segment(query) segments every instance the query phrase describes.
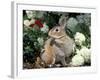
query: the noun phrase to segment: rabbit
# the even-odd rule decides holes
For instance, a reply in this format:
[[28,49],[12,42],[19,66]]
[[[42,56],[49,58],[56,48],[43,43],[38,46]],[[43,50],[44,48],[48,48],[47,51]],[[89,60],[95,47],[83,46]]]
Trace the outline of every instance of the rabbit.
[[50,65],[55,64],[55,54],[54,49],[52,43],[53,45],[53,38],[50,38],[45,42],[44,51],[41,56],[42,61],[45,63],[45,66],[50,66],[48,65],[52,64]]
[[48,34],[50,37],[46,42],[44,48],[44,52],[41,57],[43,61],[44,61],[46,65],[52,65],[56,63],[57,62],[61,62],[62,65],[65,66],[67,65],[65,58],[69,58],[72,53],[74,47],[74,43],[73,39],[72,39],[67,35],[65,31],[66,21],[66,17],[65,16],[61,16],[61,18],[59,20],[59,26],[56,26],[51,29],[48,33]]

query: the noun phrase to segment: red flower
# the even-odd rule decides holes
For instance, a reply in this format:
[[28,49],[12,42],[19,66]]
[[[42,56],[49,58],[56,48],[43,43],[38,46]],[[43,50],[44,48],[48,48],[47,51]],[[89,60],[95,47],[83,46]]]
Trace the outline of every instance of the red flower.
[[41,28],[43,27],[43,25],[40,20],[36,20],[35,23],[36,24]]
[[41,27],[42,29],[43,25],[40,20],[36,20],[35,23],[30,25],[30,27],[34,27],[35,24],[39,26],[40,29]]

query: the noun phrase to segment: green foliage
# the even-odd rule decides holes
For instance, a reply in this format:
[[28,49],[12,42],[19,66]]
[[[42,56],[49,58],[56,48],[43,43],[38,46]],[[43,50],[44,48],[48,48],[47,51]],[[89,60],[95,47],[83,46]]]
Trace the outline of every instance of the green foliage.
[[[48,29],[49,30],[56,25],[57,25],[59,20],[62,15],[64,15],[68,16],[68,18],[67,22],[68,22],[66,26],[66,33],[70,35],[69,36],[73,38],[74,40],[74,34],[75,36],[76,32],[79,32],[85,35],[86,40],[85,41],[83,44],[85,46],[89,48],[91,48],[91,33],[90,29],[91,25],[91,14],[85,13],[69,13],[57,12],[39,11],[31,11],[31,13],[26,12],[26,10],[24,10],[23,13],[23,58],[24,62],[34,63],[37,57],[41,55],[40,54],[43,48],[45,42],[48,38],[49,37],[48,35],[48,31],[41,31],[43,30],[37,23],[35,26],[35,22],[30,24],[31,25],[27,26],[24,24],[24,20],[28,20],[31,21],[29,20],[34,19],[36,22],[36,20],[40,20],[41,24],[47,23],[46,24],[42,26],[44,27],[46,25],[46,26]],[[77,48],[79,47],[81,46],[77,46]],[[32,25],[34,26],[29,26]],[[42,43],[43,41],[43,45]],[[38,28],[35,28],[36,27]]]
[[[37,39],[38,39],[38,37],[43,37],[44,38],[44,41],[47,38],[47,34],[42,32],[42,31],[39,30],[36,30],[34,28],[27,28],[27,27],[23,29],[23,55],[26,55],[26,56],[31,54],[31,56],[29,57],[34,58],[33,61],[30,62],[34,62],[35,59],[36,59],[36,56],[39,56],[39,54],[41,52],[41,50],[43,48],[43,45],[40,44]],[[26,54],[28,54],[26,55]]]

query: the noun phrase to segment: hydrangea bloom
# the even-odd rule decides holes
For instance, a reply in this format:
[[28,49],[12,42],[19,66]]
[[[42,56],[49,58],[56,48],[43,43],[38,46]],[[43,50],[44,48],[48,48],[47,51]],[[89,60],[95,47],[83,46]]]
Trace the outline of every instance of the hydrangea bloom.
[[72,59],[71,65],[74,66],[80,66],[84,64],[84,58],[80,55],[75,55]]
[[26,11],[27,16],[29,19],[33,17],[33,12],[31,11]]
[[82,44],[85,40],[86,39],[84,35],[84,34],[77,32],[74,37],[76,45],[77,44],[78,45],[82,45]]
[[83,15],[79,15],[76,17],[78,21],[78,23],[84,23],[88,26],[92,25],[91,24],[91,15],[89,14],[85,14]]
[[77,17],[78,23],[84,23],[85,22],[84,19],[84,15],[78,15]]
[[24,20],[24,25],[28,27],[33,24],[35,23],[35,19],[31,19],[30,21],[28,20]]
[[49,31],[49,28],[47,24],[45,22],[43,25],[43,28],[41,28],[41,32],[42,30],[45,34],[46,33]]
[[24,20],[24,25],[28,27],[30,25],[30,21],[28,20]]
[[30,19],[34,18],[36,15],[36,11],[33,11],[29,10],[31,11],[26,11],[27,17]]
[[67,26],[72,27],[76,25],[77,25],[78,21],[74,18],[72,17],[71,19],[70,17],[67,23]]
[[35,23],[35,19],[31,19],[30,22],[30,24],[34,24]]
[[37,40],[40,45],[42,46],[44,43],[44,41],[42,37],[39,37]]
[[90,49],[89,49],[85,47],[84,47],[79,51],[76,53],[79,54],[84,57],[86,63],[90,63],[91,56],[91,52]]
[[68,27],[71,31],[75,30],[76,27],[75,27],[78,23],[78,22],[75,18],[71,17],[71,19],[70,17],[67,23],[67,29]]

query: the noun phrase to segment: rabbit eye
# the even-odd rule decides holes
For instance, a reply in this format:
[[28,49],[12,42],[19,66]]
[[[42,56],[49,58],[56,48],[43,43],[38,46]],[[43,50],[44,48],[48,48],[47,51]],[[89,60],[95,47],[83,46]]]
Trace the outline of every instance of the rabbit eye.
[[54,31],[58,32],[60,30],[57,29]]

